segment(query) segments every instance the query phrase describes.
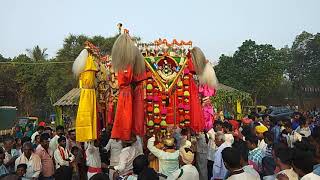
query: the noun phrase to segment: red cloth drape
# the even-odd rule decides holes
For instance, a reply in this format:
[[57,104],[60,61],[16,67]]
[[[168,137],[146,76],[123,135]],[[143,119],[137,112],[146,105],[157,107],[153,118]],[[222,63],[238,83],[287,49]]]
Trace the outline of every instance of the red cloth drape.
[[107,115],[107,122],[108,124],[112,124],[114,119],[113,120],[114,116],[114,105],[112,101],[111,100],[108,102]]
[[[175,98],[175,95],[173,94],[172,93],[169,97],[169,103],[168,107],[165,108],[167,108],[167,112],[166,119],[167,124],[173,124],[175,123],[175,113],[177,117],[176,118],[177,119],[178,119],[177,112],[174,111],[178,108],[174,109],[175,105],[177,108],[177,102]],[[178,120],[177,123],[179,123]]]
[[[190,121],[190,128],[196,132],[200,132],[204,130],[205,123],[204,122],[203,113],[201,103],[199,98],[198,89],[198,88],[193,78],[191,78],[190,81],[190,112],[191,116]],[[194,66],[192,62],[191,57],[189,57],[188,60],[188,67],[191,73],[195,74]]]
[[112,138],[114,138],[122,140],[130,140],[132,127],[133,118],[132,117],[132,99],[133,101],[131,83],[133,79],[133,72],[131,67],[130,67],[126,69],[128,70],[118,72],[118,73],[119,95],[118,100],[116,113],[111,135]]
[[103,126],[102,123],[103,119],[101,119],[101,112],[102,114],[101,110],[102,110],[98,103],[97,101],[96,112],[97,110],[97,132],[96,130],[98,139],[100,134],[99,135],[99,131],[100,133],[103,128]]
[[145,117],[144,98],[144,81],[147,77],[145,72],[138,75],[134,75],[133,80],[134,81],[136,86],[134,90],[133,99],[133,123],[132,130],[135,135],[144,136],[145,132]]

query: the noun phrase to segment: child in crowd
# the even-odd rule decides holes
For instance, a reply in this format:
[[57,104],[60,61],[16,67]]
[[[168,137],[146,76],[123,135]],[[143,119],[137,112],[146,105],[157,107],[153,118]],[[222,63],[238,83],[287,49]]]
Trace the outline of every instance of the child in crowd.
[[17,167],[16,171],[16,175],[20,177],[22,180],[26,178],[23,178],[27,171],[27,164],[19,164]]

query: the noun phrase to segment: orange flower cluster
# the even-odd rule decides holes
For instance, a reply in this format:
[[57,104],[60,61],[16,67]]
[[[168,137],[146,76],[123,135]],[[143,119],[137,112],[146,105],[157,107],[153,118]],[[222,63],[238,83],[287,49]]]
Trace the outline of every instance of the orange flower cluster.
[[108,62],[109,60],[109,55],[102,56],[100,52],[100,49],[91,43],[92,42],[86,41],[85,43],[85,47],[90,53],[96,57],[97,57],[100,62]]
[[188,41],[186,42],[182,40],[179,42],[175,39],[171,42],[173,43],[170,43],[166,40],[168,39],[162,39],[160,38],[159,40],[155,40],[154,43],[155,45],[159,46],[163,44],[165,44],[165,45],[170,47],[171,46],[176,45],[180,46],[187,45],[192,46],[192,41]]

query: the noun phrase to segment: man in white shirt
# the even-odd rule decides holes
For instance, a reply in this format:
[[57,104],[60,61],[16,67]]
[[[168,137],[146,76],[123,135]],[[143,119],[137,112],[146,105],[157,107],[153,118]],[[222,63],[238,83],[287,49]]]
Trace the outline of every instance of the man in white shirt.
[[[122,148],[122,141],[117,139],[110,139],[107,144],[104,148],[107,152],[110,150],[110,166],[117,166],[119,162],[119,159]],[[113,175],[114,171],[111,169],[110,168],[109,175],[110,179],[113,179]]]
[[37,129],[37,131],[32,134],[31,139],[31,143],[35,144],[33,143],[35,143],[35,138],[37,135],[41,135],[43,133],[44,129],[44,127],[43,126],[39,126]]
[[225,137],[223,133],[221,132],[217,132],[215,138],[215,143],[217,146],[218,147],[214,157],[213,173],[213,175],[211,179],[224,179],[227,173],[227,170],[225,166],[222,157],[222,153],[221,155],[222,150],[226,148],[227,147],[231,147],[231,143],[225,141]]
[[207,168],[208,174],[208,178],[211,179],[212,175],[212,171],[214,159],[214,155],[216,150],[216,146],[214,140],[215,142],[215,132],[212,127],[207,133],[208,134],[206,134],[209,139],[208,144],[208,153],[207,160],[208,158]]
[[181,147],[179,151],[180,153],[179,160],[182,167],[171,174],[167,179],[168,180],[178,180],[176,179],[183,180],[199,180],[199,175],[198,171],[195,166],[192,165],[192,164],[194,160],[194,154],[190,148],[191,142],[189,142],[187,141],[185,145],[186,146]]
[[59,144],[58,141],[59,138],[64,135],[64,127],[62,126],[57,126],[56,129],[56,134],[50,141],[49,147],[52,152],[56,152],[55,151],[57,148]]
[[127,141],[122,141],[122,145],[123,147],[119,156],[119,164],[115,166],[109,166],[109,169],[115,170],[117,173],[115,173],[117,177],[118,176],[125,176],[130,174],[134,171],[132,171],[133,167],[133,162],[136,157],[142,154],[143,154],[142,149],[142,145],[140,139],[138,141],[136,136],[132,136],[131,140]]
[[62,137],[58,138],[58,143],[59,143],[57,148],[56,149],[54,153],[54,157],[56,165],[56,169],[60,168],[62,166],[69,166],[72,161],[74,160],[74,156],[72,155],[68,149],[66,149],[66,138],[64,136],[60,136]]
[[16,159],[15,164],[15,169],[17,169],[17,166],[20,164],[26,164],[27,166],[27,170],[25,176],[28,179],[38,179],[39,176],[41,171],[41,160],[39,156],[33,153],[32,143],[27,142],[23,144],[23,153],[20,157]]
[[165,150],[161,150],[155,147],[154,142],[155,144],[155,136],[149,138],[148,142],[147,147],[151,153],[157,157],[159,161],[159,172],[167,176],[171,175],[172,173],[178,169],[179,169],[179,159],[178,161],[179,155],[179,150],[175,150],[174,140],[173,138],[169,138],[164,141],[165,147],[166,148]]
[[226,148],[222,150],[222,158],[226,167],[229,171],[230,173],[228,178],[227,176],[227,180],[238,180],[242,179],[249,180],[260,180],[260,177],[256,177],[246,172],[241,168],[240,161],[240,152],[235,149],[230,147],[226,147]]
[[292,154],[289,148],[279,145],[279,146],[274,148],[273,152],[276,165],[280,168],[281,171],[275,175],[278,177],[278,175],[286,175],[289,179],[290,180],[298,180],[299,178],[298,174],[295,172],[291,166],[291,156]]
[[99,149],[99,141],[97,140],[89,142],[88,141],[86,152],[86,163],[88,167],[88,171],[87,176],[89,180],[93,175],[94,175],[102,172],[101,165],[101,161]]

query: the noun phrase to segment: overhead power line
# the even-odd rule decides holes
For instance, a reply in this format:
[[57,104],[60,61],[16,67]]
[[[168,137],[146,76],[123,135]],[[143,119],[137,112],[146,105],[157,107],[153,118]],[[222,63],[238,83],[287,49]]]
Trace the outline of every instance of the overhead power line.
[[14,64],[21,65],[19,64],[24,65],[32,65],[47,64],[67,64],[72,63],[75,61],[70,61],[56,62],[52,62],[48,61],[50,62],[29,62],[31,63],[27,62],[0,62],[0,66],[2,64]]

